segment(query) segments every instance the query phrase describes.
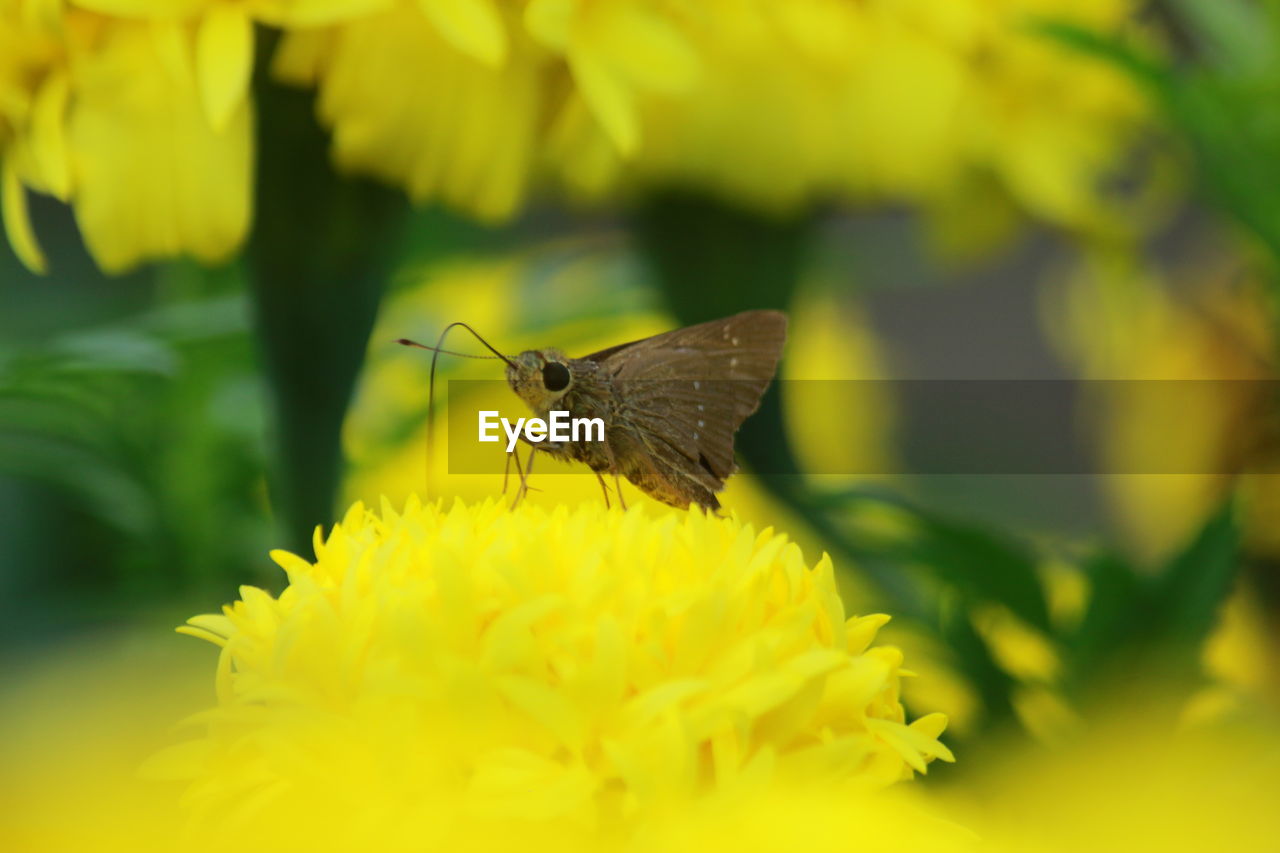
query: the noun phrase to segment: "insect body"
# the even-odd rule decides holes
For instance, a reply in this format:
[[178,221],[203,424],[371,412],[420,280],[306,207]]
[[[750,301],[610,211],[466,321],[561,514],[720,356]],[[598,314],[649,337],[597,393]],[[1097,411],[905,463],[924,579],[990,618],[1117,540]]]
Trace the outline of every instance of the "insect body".
[[683,508],[693,503],[710,510],[720,507],[715,495],[734,470],[733,437],[743,421],[754,412],[775,372],[786,334],[787,316],[777,311],[750,311],[624,344],[580,358],[570,358],[558,349],[529,350],[508,360],[507,381],[538,417],[546,418],[551,410],[568,410],[573,417],[601,418],[605,425],[605,440],[538,444],[537,451],[583,463],[598,473],[624,477],[655,499]]

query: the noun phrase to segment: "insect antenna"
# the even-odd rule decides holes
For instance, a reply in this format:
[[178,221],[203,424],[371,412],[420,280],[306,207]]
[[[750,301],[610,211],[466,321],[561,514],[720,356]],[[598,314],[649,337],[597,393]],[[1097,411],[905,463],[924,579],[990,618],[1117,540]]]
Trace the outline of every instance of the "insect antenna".
[[[514,369],[516,365],[510,359],[501,353],[465,322],[456,321],[447,325],[441,333],[434,348],[405,338],[396,340],[399,344],[428,350],[433,352],[429,375],[429,389],[426,434],[427,454],[425,491],[429,497],[431,489],[431,456],[433,448],[434,412],[434,387],[436,368],[439,355],[444,354],[483,359],[498,358]],[[472,334],[481,344],[492,352],[493,356],[472,355],[443,350],[442,346],[449,332],[456,327],[462,327]]]
[[410,339],[402,338],[394,342],[405,346],[423,349],[429,351],[451,356],[482,360],[499,360],[502,356],[464,353],[433,347]]

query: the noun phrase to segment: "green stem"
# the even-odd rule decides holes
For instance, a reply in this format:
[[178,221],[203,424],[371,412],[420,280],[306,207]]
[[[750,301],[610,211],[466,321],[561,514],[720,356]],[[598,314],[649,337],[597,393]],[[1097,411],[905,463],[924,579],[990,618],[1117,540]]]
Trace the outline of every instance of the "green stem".
[[[641,248],[676,318],[685,325],[716,319],[747,309],[787,309],[807,261],[812,240],[812,216],[799,216],[792,219],[767,218],[735,209],[700,196],[672,192],[654,196],[637,214],[636,231]],[[766,394],[757,413],[744,424],[736,440],[738,450],[757,472],[789,476],[801,473],[787,438],[776,383]]]
[[401,194],[366,181],[337,176],[329,164],[329,137],[316,123],[313,94],[260,79],[257,84],[258,140],[257,220],[248,258],[258,343],[273,398],[278,460],[272,483],[273,500],[290,547],[307,551],[314,526],[333,522],[335,498],[342,474],[341,429],[385,283],[406,204]]

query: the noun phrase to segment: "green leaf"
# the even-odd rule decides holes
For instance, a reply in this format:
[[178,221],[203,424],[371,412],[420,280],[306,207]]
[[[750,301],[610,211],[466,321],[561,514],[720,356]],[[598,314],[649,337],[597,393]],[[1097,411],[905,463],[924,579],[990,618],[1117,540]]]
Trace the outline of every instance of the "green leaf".
[[1280,259],[1280,199],[1258,188],[1275,186],[1280,179],[1280,111],[1276,107],[1280,86],[1275,45],[1280,22],[1274,2],[1266,13],[1229,0],[1180,0],[1172,27],[1198,33],[1207,49],[1191,63],[1178,64],[1142,53],[1121,41],[1061,22],[1041,22],[1036,29],[1063,44],[1113,63],[1148,88],[1173,128],[1183,136],[1195,158],[1201,184],[1208,199],[1251,232]]
[[1199,647],[1215,623],[1219,609],[1232,587],[1241,566],[1239,533],[1235,519],[1234,501],[1227,501],[1210,519],[1185,549],[1173,557],[1157,580],[1156,598],[1168,638],[1179,645]]
[[144,484],[119,461],[96,450],[61,437],[7,432],[0,427],[0,473],[25,477],[53,485],[80,499],[89,513],[127,536],[142,538],[155,535],[157,523],[155,505]]
[[1264,14],[1257,4],[1237,2],[1237,0],[1168,0],[1185,23],[1185,29],[1195,36],[1197,42],[1207,53],[1212,63],[1225,70],[1247,74],[1256,74],[1265,70],[1276,58],[1274,34]]
[[1069,682],[1079,691],[1118,676],[1130,679],[1135,668],[1177,679],[1195,679],[1200,649],[1240,568],[1238,535],[1230,502],[1213,515],[1186,548],[1176,554],[1156,576],[1143,573],[1114,553],[1104,552],[1093,555],[1083,565],[1090,583],[1089,605],[1078,629],[1064,642],[1068,650]]
[[949,518],[915,505],[902,497],[865,489],[852,489],[828,498],[843,504],[848,511],[863,508],[891,508],[902,514],[909,526],[909,532],[878,542],[868,539],[855,543],[855,548],[876,552],[877,556],[892,559],[908,570],[925,570],[970,601],[996,602],[1002,604],[1028,624],[1047,633],[1052,630],[1034,551],[1024,543],[978,525]]
[[1148,591],[1134,567],[1115,553],[1103,551],[1089,556],[1081,566],[1089,585],[1088,603],[1077,629],[1065,639],[1068,661],[1069,680],[1079,682],[1096,676],[1100,665],[1122,646],[1127,646],[1148,631],[1153,612],[1148,605]]
[[1139,83],[1158,90],[1165,90],[1169,83],[1169,76],[1164,66],[1157,58],[1142,52],[1122,39],[1062,21],[1042,19],[1030,24],[1032,30],[1067,47],[1110,63],[1130,74]]
[[938,578],[973,599],[1000,602],[1029,624],[1047,633],[1051,630],[1047,608],[1037,570],[1036,559],[1030,550],[994,532],[977,527],[920,513],[915,517],[922,527],[922,535],[907,547],[906,552],[916,562],[934,572]]
[[985,640],[977,633],[967,611],[961,607],[940,613],[937,623],[942,640],[955,656],[958,667],[982,697],[986,725],[999,725],[1013,715],[1012,699],[1014,679],[995,662]]

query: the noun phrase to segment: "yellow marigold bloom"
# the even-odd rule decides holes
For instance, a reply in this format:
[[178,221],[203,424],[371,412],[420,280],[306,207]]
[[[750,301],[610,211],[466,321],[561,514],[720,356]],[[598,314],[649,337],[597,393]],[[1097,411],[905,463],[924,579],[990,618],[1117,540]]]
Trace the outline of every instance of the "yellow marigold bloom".
[[198,719],[207,732],[162,763],[191,779],[186,799],[199,818],[233,816],[239,827],[297,827],[339,846],[366,833],[444,846],[522,827],[514,837],[614,839],[653,829],[664,815],[704,798],[753,797],[801,783],[824,784],[854,800],[924,770],[932,758],[953,758],[938,738],[946,722],[938,713],[907,723],[899,697],[902,654],[871,643],[885,616],[846,617],[828,558],[808,568],[798,548],[776,533],[694,513],[654,517],[638,510],[507,508],[494,502],[443,508],[410,500],[402,513],[355,505],[327,537],[316,536],[316,562],[275,551],[290,583],[278,597],[248,586],[222,614],[194,617],[183,631],[219,644],[218,706]]
[[[1124,254],[1092,257],[1066,285],[1048,293],[1043,313],[1049,330],[1084,379],[1117,381],[1096,383],[1097,413],[1090,427],[1099,434],[1101,461],[1111,473],[1104,483],[1122,534],[1137,556],[1156,562],[1176,552],[1204,522],[1234,484],[1244,485],[1243,516],[1246,545],[1261,554],[1280,553],[1274,513],[1278,494],[1276,477],[1270,475],[1276,450],[1260,425],[1268,423],[1271,403],[1264,389],[1275,377],[1270,354],[1274,349],[1263,288],[1225,269],[1205,271],[1189,296],[1176,296],[1178,288]],[[1152,472],[1153,461],[1169,465],[1175,473]]]
[[3,205],[0,211],[10,243],[21,260],[31,269],[44,270],[46,262],[30,226],[25,185],[64,199],[69,191],[70,178],[63,119],[69,92],[66,40],[58,37],[57,10],[18,0],[0,0],[0,183]]
[[719,0],[688,16],[683,29],[699,60],[699,73],[675,96],[662,92],[636,100],[640,141],[633,156],[595,131],[600,110],[566,111],[554,137],[568,182],[598,193],[618,180],[692,184],[771,210],[785,210],[819,197],[839,196],[857,201],[895,199],[937,208],[964,204],[971,217],[975,192],[1005,194],[1038,217],[1069,226],[1088,226],[1106,212],[1097,186],[1147,112],[1139,91],[1116,70],[1075,56],[1031,29],[1036,20],[1061,19],[1112,34],[1125,29],[1135,10],[1129,0],[1103,0],[1082,5],[1072,0],[972,0],[850,3],[809,0],[746,3]]
[[189,254],[204,262],[222,261],[242,244],[251,219],[252,107],[248,90],[254,59],[253,22],[298,26],[326,25],[381,5],[378,0],[175,0],[159,3],[149,0],[1,0],[0,5],[0,159],[3,163],[4,220],[10,241],[25,264],[41,272],[46,265],[27,216],[25,190],[47,193],[72,204],[88,249],[105,272],[120,272],[147,260]]
[[715,0],[693,5],[647,0],[176,0],[0,0],[0,149],[6,229],[21,258],[36,270],[45,265],[26,216],[24,187],[71,202],[93,255],[108,272],[183,252],[209,262],[224,258],[241,244],[250,219],[252,105],[248,87],[255,55],[254,24],[282,28],[286,35],[272,61],[280,79],[317,87],[320,118],[333,129],[333,156],[339,167],[402,185],[416,201],[440,200],[490,222],[514,215],[538,178],[555,177],[580,194],[597,199],[637,186],[687,185],[768,211],[787,211],[819,199],[908,202],[940,214],[962,209],[966,245],[1002,231],[1014,206],[1071,228],[1096,225],[1110,210],[1098,186],[1146,116],[1143,99],[1119,71],[1056,46],[1028,26],[1038,19],[1064,18],[1113,36],[1131,25],[1134,0],[910,0]]
[[486,219],[506,218],[519,207],[536,176],[548,171],[582,194],[598,198],[635,184],[692,186],[775,212],[832,196],[857,201],[892,199],[943,209],[973,206],[975,195],[1009,199],[1038,216],[1069,226],[1093,225],[1107,210],[1097,186],[1148,114],[1141,95],[1123,73],[1057,46],[1029,26],[1039,19],[1065,19],[1112,35],[1128,29],[1135,13],[1132,0],[970,0],[854,3],[846,0],[715,0],[690,6],[653,0],[471,0],[452,3],[388,0],[384,8],[328,28],[292,29],[274,63],[281,78],[319,87],[321,118],[334,128],[334,156],[341,165],[403,185],[417,199],[440,199]]
[[[462,36],[427,12],[450,4],[397,2],[380,11],[328,30],[299,30],[288,35],[274,61],[275,73],[286,81],[318,86],[320,118],[333,127],[333,156],[338,166],[402,185],[415,201],[442,200],[487,221],[509,218],[524,200],[532,166],[536,162],[551,72],[546,55],[524,39],[506,45],[506,37]],[[478,48],[472,42],[483,42],[490,47]]]
[[1189,700],[1183,710],[1182,721],[1189,726],[1200,726],[1263,713],[1276,714],[1280,709],[1280,649],[1264,603],[1250,586],[1242,584],[1225,603],[1221,610],[1218,623],[1204,644],[1201,655],[1203,671],[1211,682]]
[[[1065,853],[1091,849],[1107,851],[1152,850],[1172,851],[1263,850],[1273,848],[1280,829],[1274,794],[1280,784],[1280,732],[1273,717],[1223,728],[1175,732],[1161,726],[1169,705],[1155,702],[1134,707],[1132,693],[1115,700],[1115,710],[1069,739],[1065,748],[1007,750],[951,793],[970,804],[959,811],[964,822],[983,839],[983,850],[1023,853]],[[1160,685],[1148,685],[1160,699]]]
[[243,93],[252,51],[244,40],[230,45],[241,58],[237,67],[226,66],[221,41],[189,22],[172,20],[140,21],[105,16],[50,2],[40,4],[7,0],[0,9],[0,158],[4,165],[4,218],[10,241],[27,266],[41,270],[46,265],[27,218],[25,193],[28,188],[71,202],[88,248],[104,271],[119,272],[148,259],[188,253],[204,261],[220,261],[241,244],[250,219],[251,111]]
[[192,58],[201,104],[214,129],[222,129],[248,96],[248,85],[254,61],[254,21],[280,26],[310,27],[334,23],[382,6],[381,0],[170,0],[158,3],[153,0],[70,0],[75,5],[109,16],[126,20],[188,25],[193,31]]

